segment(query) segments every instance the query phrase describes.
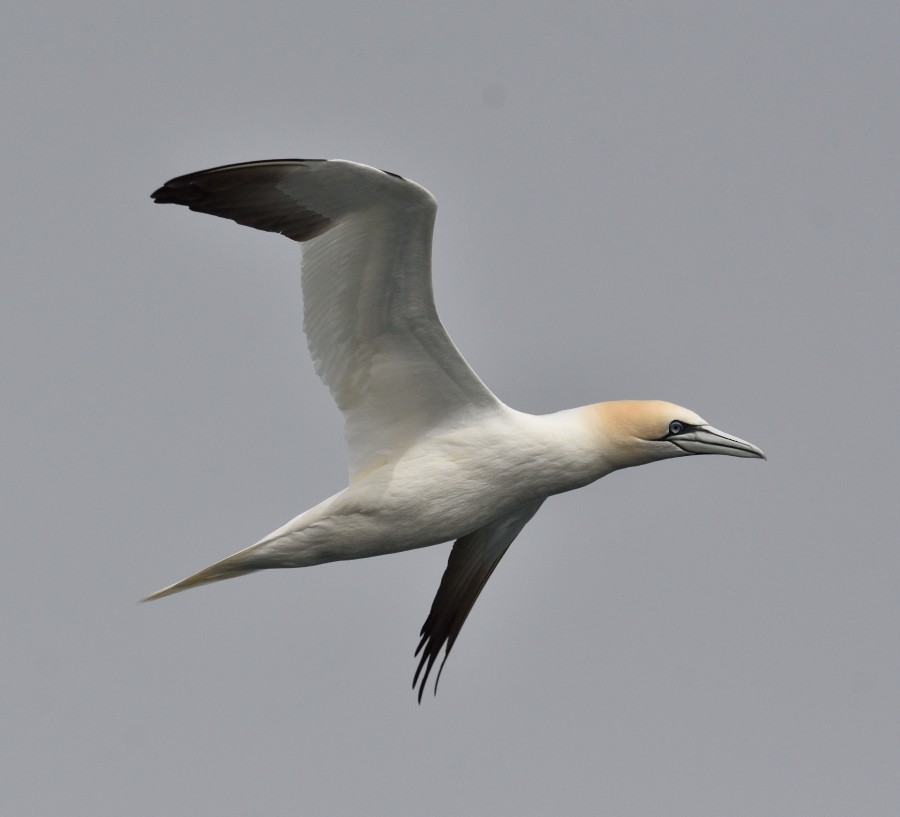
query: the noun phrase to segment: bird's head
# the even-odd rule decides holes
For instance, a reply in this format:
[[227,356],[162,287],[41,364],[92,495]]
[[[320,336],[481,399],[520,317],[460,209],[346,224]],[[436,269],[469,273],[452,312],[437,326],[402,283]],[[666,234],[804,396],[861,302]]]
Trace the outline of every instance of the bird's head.
[[694,412],[671,403],[653,400],[623,400],[596,404],[595,408],[612,451],[612,458],[618,469],[665,459],[696,454],[715,454],[766,459],[765,454],[757,447],[741,439],[714,428]]

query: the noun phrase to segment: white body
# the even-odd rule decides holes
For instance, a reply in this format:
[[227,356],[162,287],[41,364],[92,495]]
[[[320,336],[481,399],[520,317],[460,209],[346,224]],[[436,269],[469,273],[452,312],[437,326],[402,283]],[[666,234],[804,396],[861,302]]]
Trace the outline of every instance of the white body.
[[590,410],[576,409],[545,416],[532,416],[505,407],[470,424],[432,430],[395,460],[357,476],[347,488],[285,524],[245,552],[245,567],[301,567],[342,559],[354,559],[407,550],[460,538],[529,502],[586,485],[615,469],[611,462],[596,453]]

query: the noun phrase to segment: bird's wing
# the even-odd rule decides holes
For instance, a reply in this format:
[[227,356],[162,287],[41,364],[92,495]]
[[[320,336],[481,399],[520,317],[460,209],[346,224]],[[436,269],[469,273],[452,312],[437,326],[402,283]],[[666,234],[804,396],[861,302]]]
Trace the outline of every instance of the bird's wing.
[[445,653],[435,680],[435,693],[444,664],[461,629],[478,596],[511,543],[545,500],[539,499],[521,506],[510,513],[457,540],[452,548],[446,568],[429,614],[421,630],[421,639],[415,654],[421,655],[413,682],[413,689],[419,684],[418,699],[420,703],[430,673],[442,647],[446,644]]
[[503,407],[462,358],[440,322],[434,304],[431,281],[431,245],[436,203],[429,191],[398,176],[347,160],[289,160],[252,162],[215,168],[172,179],[152,195],[156,202],[180,204],[262,230],[280,233],[304,244],[303,261],[304,326],[317,373],[328,386],[345,418],[351,477],[391,461],[429,429],[458,417],[497,410]]

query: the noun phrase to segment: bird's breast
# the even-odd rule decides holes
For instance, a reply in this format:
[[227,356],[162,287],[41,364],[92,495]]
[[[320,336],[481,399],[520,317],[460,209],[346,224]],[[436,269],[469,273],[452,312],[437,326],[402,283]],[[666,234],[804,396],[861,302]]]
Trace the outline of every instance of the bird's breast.
[[405,536],[418,537],[426,530],[435,542],[464,535],[528,502],[585,485],[610,470],[595,455],[579,433],[556,419],[544,423],[544,418],[510,412],[508,416],[493,417],[484,422],[438,430],[424,437],[394,461],[374,470],[353,486],[354,496],[396,525],[400,521]]

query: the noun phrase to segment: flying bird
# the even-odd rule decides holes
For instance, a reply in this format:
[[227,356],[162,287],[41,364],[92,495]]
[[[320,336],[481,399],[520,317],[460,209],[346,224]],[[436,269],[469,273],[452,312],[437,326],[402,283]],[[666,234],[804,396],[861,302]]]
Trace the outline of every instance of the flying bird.
[[419,659],[413,681],[420,700],[439,653],[445,651],[434,685],[475,601],[508,547],[548,497],[584,486],[618,469],[701,453],[765,459],[760,448],[714,428],[692,411],[664,401],[627,400],[603,402],[546,415],[529,415],[506,406],[483,383],[462,357],[439,320],[432,293],[431,252],[436,200],[426,189],[400,176],[350,161],[285,159],[228,165],[173,178],[151,195],[157,203],[175,203],[303,243],[302,277],[305,331],[315,367],[344,416],[349,468],[349,486],[293,519],[257,543],[145,598],[156,599],[192,587],[265,569],[304,567],[339,560],[366,558],[456,540],[415,652]]

